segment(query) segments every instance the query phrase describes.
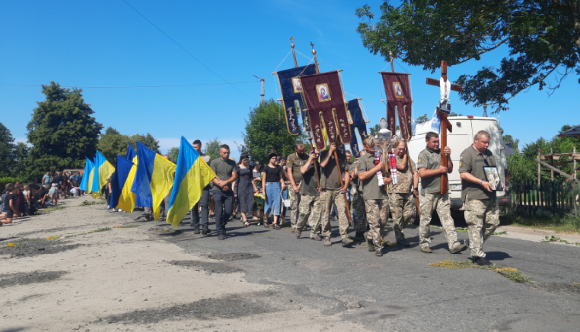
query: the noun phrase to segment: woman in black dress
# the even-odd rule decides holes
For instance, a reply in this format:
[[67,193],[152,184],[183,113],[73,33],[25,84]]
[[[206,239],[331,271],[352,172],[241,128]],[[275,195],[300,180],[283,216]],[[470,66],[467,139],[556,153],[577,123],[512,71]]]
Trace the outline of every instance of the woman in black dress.
[[235,192],[239,201],[239,210],[241,214],[242,221],[246,227],[250,225],[247,219],[247,214],[251,213],[254,203],[254,192],[257,190],[253,180],[253,173],[249,163],[249,159],[247,154],[242,154],[240,157],[240,162],[238,166],[239,170],[234,192]]

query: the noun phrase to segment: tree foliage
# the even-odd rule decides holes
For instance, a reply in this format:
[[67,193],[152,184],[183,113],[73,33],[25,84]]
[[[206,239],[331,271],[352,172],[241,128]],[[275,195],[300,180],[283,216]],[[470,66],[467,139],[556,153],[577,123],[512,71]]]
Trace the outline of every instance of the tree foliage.
[[0,124],[0,177],[10,176],[11,174],[12,155],[14,150],[14,139],[9,129],[1,123]]
[[97,146],[98,149],[108,161],[114,164],[116,159],[116,155],[126,156],[129,140],[129,136],[120,134],[117,130],[111,127],[108,127],[103,135],[100,136]]
[[[212,160],[220,158],[219,151],[222,144],[218,139],[217,137],[207,143],[202,149],[202,152],[207,155],[211,157]],[[232,146],[231,148],[230,146],[230,152],[231,150]]]
[[[480,60],[482,55],[503,46],[509,49],[509,55],[505,57],[494,67],[483,67],[474,75],[462,75],[456,82],[464,87],[460,95],[461,99],[476,106],[487,104],[495,107],[497,111],[508,109],[508,101],[520,92],[536,84],[540,90],[546,88],[557,89],[561,80],[575,70],[580,76],[580,2],[576,0],[520,0],[516,1],[490,0],[483,1],[463,0],[427,0],[417,1],[405,0],[397,7],[386,1],[380,7],[381,15],[377,21],[369,5],[357,9],[356,15],[363,20],[356,29],[362,38],[363,45],[374,54],[380,53],[387,60],[390,52],[408,64],[422,67],[433,72],[439,69],[441,60],[446,60],[450,66],[473,60]],[[556,77],[556,84],[550,87],[547,80],[551,77]]]
[[138,141],[144,145],[151,149],[157,153],[160,154],[159,145],[159,140],[155,139],[150,133],[145,134],[147,135],[137,134],[129,137],[129,141],[135,149],[136,152],[136,142]]
[[304,142],[306,137],[302,134],[294,136],[289,134],[286,123],[282,106],[272,99],[270,99],[251,110],[246,121],[245,133],[243,133],[244,143],[244,149],[249,155],[252,161],[256,160],[264,163],[268,161],[267,156],[272,149],[279,154],[290,154],[294,152],[295,143],[298,141]]
[[94,113],[89,104],[85,103],[80,89],[73,88],[72,90],[61,88],[59,84],[51,81],[50,85],[42,85],[42,91],[46,96],[45,100],[37,103],[38,107],[34,109],[31,121],[27,125],[28,142],[32,145],[28,167],[28,175],[35,178],[47,171],[54,171],[66,168],[80,168],[84,166],[85,156],[95,156],[98,139],[102,126],[92,115]]
[[178,156],[179,154],[179,147],[171,147],[167,152],[168,157],[169,155],[169,160],[173,162],[173,163],[177,163]]

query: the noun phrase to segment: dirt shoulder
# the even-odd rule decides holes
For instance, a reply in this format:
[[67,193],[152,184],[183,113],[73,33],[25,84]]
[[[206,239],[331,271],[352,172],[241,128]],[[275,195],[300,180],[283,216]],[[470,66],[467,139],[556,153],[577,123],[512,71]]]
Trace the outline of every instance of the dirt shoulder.
[[[548,236],[549,238],[554,237],[566,241],[570,243],[580,243],[580,233],[559,233],[554,231],[530,227],[520,226],[507,225],[505,226],[499,226],[495,232],[500,234],[499,236],[523,240],[534,241],[538,242],[544,240]],[[565,242],[555,241],[553,242],[556,243],[566,244]],[[501,234],[503,232],[506,232],[506,234]]]
[[331,326],[335,330],[353,330],[358,327],[353,323],[342,321],[336,316],[327,316],[283,301],[287,296],[280,287],[249,283],[244,278],[244,271],[229,262],[200,255],[187,254],[177,245],[152,236],[151,226],[137,224],[127,214],[105,211],[103,205],[75,207],[87,198],[63,200],[64,209],[25,219],[16,220],[14,224],[0,228],[0,281],[2,312],[2,330],[54,330],[108,331],[117,329],[135,331],[235,330],[254,331],[268,330],[275,326],[277,330],[286,331],[294,330],[319,331]]

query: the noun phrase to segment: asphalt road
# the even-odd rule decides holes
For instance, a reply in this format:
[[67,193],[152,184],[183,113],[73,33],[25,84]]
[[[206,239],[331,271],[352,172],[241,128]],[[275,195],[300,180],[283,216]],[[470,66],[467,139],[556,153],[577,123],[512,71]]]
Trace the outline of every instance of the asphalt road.
[[[251,253],[261,256],[257,258],[231,261],[228,265],[245,270],[247,282],[276,285],[282,292],[269,295],[285,306],[297,306],[306,310],[317,310],[326,315],[341,313],[341,319],[355,322],[368,330],[415,331],[580,331],[580,286],[572,283],[580,283],[580,247],[576,246],[518,240],[492,236],[483,246],[489,258],[499,266],[517,268],[534,282],[530,284],[516,283],[493,271],[474,269],[452,269],[427,265],[449,259],[461,261],[468,259],[469,250],[461,254],[450,255],[444,236],[439,229],[432,229],[432,254],[423,254],[418,248],[418,229],[414,225],[406,230],[407,238],[412,243],[412,248],[388,247],[383,257],[376,257],[359,244],[347,249],[341,246],[338,234],[337,222],[333,222],[333,245],[327,248],[320,242],[310,240],[306,231],[302,239],[296,239],[290,229],[275,230],[258,226],[244,227],[239,220],[230,221],[227,226],[227,240],[219,241],[213,232],[208,238],[193,234],[187,216],[177,231],[155,232],[153,236],[177,244],[187,252],[205,254]],[[390,223],[387,230],[386,240],[394,242],[394,234]],[[154,229],[163,229],[169,226],[163,223],[147,222]],[[458,233],[459,240],[466,241],[467,233]],[[214,221],[210,219],[210,229],[215,230]]]

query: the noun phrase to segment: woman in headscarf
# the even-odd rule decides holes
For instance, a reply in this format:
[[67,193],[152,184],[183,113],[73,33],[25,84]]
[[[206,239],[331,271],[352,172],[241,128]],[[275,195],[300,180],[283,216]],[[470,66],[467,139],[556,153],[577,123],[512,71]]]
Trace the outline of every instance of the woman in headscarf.
[[278,224],[278,220],[281,213],[281,191],[285,189],[285,184],[283,178],[283,172],[282,167],[276,165],[277,155],[273,152],[268,155],[269,164],[264,167],[262,174],[262,193],[265,197],[265,210],[266,218],[265,216],[264,226],[268,228],[268,219],[271,212],[274,216],[272,226],[276,229],[280,229],[280,225]]
[[239,209],[242,221],[246,227],[250,225],[247,219],[247,214],[252,212],[254,201],[254,192],[257,191],[253,179],[253,172],[249,164],[249,159],[247,153],[242,153],[238,167],[239,167],[237,182],[235,186],[235,193],[239,201]]

